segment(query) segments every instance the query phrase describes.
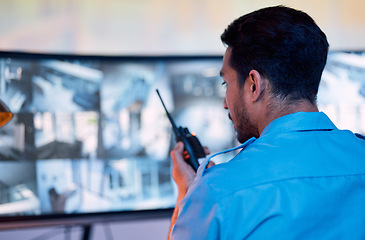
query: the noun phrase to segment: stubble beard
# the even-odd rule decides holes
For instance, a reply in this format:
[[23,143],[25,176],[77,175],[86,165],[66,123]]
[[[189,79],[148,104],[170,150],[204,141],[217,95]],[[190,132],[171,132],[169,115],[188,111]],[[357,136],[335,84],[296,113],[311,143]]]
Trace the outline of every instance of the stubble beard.
[[234,113],[237,119],[237,123],[234,123],[236,127],[237,136],[237,140],[241,143],[242,143],[246,142],[249,138],[255,137],[254,131],[255,133],[255,129],[254,125],[250,119],[248,114],[244,102],[243,104],[238,106],[239,107],[234,107]]

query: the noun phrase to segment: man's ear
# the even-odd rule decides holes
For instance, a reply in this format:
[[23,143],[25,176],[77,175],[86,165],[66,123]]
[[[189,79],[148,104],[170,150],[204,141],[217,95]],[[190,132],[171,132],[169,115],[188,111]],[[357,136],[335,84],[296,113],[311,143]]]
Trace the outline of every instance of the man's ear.
[[251,70],[249,73],[248,79],[247,79],[249,88],[249,92],[251,100],[251,101],[255,102],[260,100],[263,97],[265,88],[265,80],[261,74],[257,71],[255,70]]

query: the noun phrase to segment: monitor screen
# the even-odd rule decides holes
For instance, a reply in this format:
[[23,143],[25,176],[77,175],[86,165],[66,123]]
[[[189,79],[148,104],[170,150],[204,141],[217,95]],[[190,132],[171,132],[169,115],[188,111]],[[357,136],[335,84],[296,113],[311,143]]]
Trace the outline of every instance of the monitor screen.
[[[235,132],[223,106],[225,91],[219,74],[222,62],[222,56],[91,56],[17,53],[0,52],[0,98],[14,114],[13,119],[0,129],[0,223],[28,219],[51,219],[55,216],[65,218],[94,214],[103,214],[107,219],[110,213],[124,214],[135,214],[147,211],[160,211],[173,208],[176,202],[177,190],[171,176],[171,161],[169,153],[176,143],[169,120],[155,90],[158,89],[168,110],[174,118],[177,125],[186,127],[197,135],[203,145],[208,146],[212,153],[236,146]],[[361,52],[337,52],[330,52],[318,94],[318,108],[327,114],[339,128],[346,128],[361,134],[365,134],[365,54]],[[215,159],[218,163],[229,160],[235,153],[231,153]]]
[[132,212],[151,210],[170,209],[174,207],[177,195],[176,188],[171,176],[171,161],[169,153],[176,143],[172,128],[156,90],[158,89],[167,108],[178,126],[186,127],[197,135],[203,145],[209,146],[212,153],[232,147],[235,143],[235,134],[223,105],[225,91],[219,74],[222,60],[222,56],[114,57],[13,53],[2,52],[0,56],[0,99],[7,105],[14,115],[12,120],[0,129],[0,221],[7,221],[13,217],[39,216],[50,217],[57,215],[65,217],[91,213]]

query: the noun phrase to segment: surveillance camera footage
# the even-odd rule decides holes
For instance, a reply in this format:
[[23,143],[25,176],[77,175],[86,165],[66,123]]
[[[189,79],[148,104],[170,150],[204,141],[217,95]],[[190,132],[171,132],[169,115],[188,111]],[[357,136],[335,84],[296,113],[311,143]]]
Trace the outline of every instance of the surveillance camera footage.
[[[14,115],[13,119],[0,129],[0,216],[24,216],[128,211],[172,208],[175,204],[177,195],[176,188],[171,176],[171,161],[169,153],[176,143],[169,120],[155,90],[159,90],[167,108],[174,118],[177,125],[187,127],[196,134],[202,144],[209,147],[212,154],[237,145],[234,129],[223,106],[225,91],[219,74],[223,57],[125,57],[121,58],[64,56],[41,55],[26,55],[0,56],[0,99],[7,105]],[[361,52],[330,52],[317,99],[320,110],[325,112],[339,128],[346,128],[361,134],[365,134],[365,54]],[[236,153],[231,153],[214,159],[219,162],[228,161]]]
[[[176,201],[176,187],[171,176],[171,161],[169,153],[176,143],[170,123],[155,90],[159,90],[169,111],[174,117],[177,124],[183,126],[196,133],[203,145],[209,146],[213,153],[236,145],[234,131],[223,107],[224,90],[219,75],[222,57],[130,58],[113,59],[105,58],[73,58],[31,57],[22,58],[18,57],[1,57],[0,99],[6,103],[14,115],[13,119],[0,129],[0,216],[21,216],[51,214],[66,214],[104,212],[115,212],[172,208]],[[230,158],[229,154],[224,158]]]

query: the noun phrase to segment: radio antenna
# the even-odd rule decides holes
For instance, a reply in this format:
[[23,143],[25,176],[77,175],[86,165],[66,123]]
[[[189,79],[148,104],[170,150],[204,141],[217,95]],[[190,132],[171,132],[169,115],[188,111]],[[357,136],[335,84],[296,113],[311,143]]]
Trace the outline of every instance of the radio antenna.
[[178,131],[178,129],[176,125],[174,120],[169,113],[164,103],[164,101],[163,101],[158,89],[156,89],[156,91],[159,97],[166,112],[167,116],[171,123],[173,129],[175,133],[177,138],[178,138],[182,135],[180,135],[180,131]]

